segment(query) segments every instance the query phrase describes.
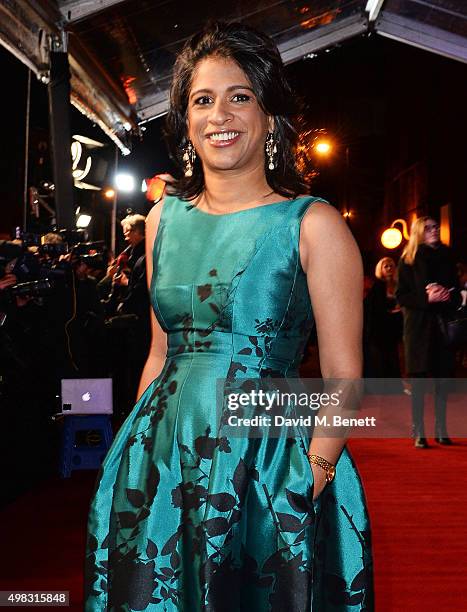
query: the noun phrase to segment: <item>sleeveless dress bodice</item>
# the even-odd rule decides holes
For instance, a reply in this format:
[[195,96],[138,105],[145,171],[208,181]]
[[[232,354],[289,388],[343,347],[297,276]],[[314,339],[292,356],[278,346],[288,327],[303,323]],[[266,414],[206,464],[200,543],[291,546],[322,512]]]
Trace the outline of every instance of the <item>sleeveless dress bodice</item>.
[[162,371],[144,392],[117,435],[99,474],[89,519],[86,580],[86,610],[214,612],[318,612],[372,610],[372,567],[369,524],[362,487],[351,457],[345,448],[337,464],[335,481],[313,502],[313,475],[306,455],[309,441],[303,431],[280,437],[231,436],[220,426],[217,389],[219,380],[232,383],[271,377],[297,377],[305,345],[314,323],[306,276],[299,261],[300,220],[318,198],[304,197],[221,215],[211,215],[176,197],[165,197],[153,250],[153,274],[149,293],[156,318],[167,335],[167,357]]
[[151,297],[156,315],[168,335],[169,356],[188,354],[190,359],[198,359],[200,355],[243,363],[258,370],[272,369],[284,372],[297,368],[302,358],[304,345],[314,323],[305,275],[299,262],[299,221],[312,201],[308,198],[280,202],[222,215],[208,214],[187,203],[168,198],[165,204],[154,247],[155,271],[151,288]]

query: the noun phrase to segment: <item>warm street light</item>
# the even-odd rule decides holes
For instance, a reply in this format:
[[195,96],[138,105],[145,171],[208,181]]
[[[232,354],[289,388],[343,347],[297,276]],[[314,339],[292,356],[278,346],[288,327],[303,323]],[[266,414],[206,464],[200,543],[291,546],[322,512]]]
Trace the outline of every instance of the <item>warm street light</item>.
[[318,153],[325,156],[327,155],[331,152],[332,148],[331,144],[328,140],[320,139],[315,142],[314,147],[317,153]]
[[[393,249],[398,247],[401,243],[403,238],[407,240],[409,239],[409,235],[407,229],[407,222],[403,219],[396,219],[389,228],[384,231],[381,236],[381,242],[384,247],[389,249]],[[398,228],[394,227],[396,223],[400,223],[402,226],[402,233]]]
[[104,192],[104,197],[108,199],[113,199],[115,195],[115,190],[110,188]]
[[399,229],[393,228],[389,228],[384,231],[381,237],[381,242],[384,247],[388,249],[392,249],[396,248],[401,244],[402,240],[402,235]]

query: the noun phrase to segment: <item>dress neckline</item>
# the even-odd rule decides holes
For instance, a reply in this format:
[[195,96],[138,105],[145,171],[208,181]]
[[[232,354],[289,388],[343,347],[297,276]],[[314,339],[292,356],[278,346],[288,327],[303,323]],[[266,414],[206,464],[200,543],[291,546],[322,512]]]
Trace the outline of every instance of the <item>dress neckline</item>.
[[210,213],[198,208],[196,204],[191,204],[189,210],[195,210],[199,213],[206,216],[211,217],[226,217],[259,209],[259,208],[263,208],[291,203],[309,196],[302,196],[292,199],[287,199],[276,202],[251,207],[244,209],[239,210],[225,213]]

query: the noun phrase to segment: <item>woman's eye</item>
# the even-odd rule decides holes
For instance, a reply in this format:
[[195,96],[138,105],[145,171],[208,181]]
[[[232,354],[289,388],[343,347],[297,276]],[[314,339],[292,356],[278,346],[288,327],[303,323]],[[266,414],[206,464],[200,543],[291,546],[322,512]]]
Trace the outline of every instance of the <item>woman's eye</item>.
[[250,100],[251,98],[249,95],[245,94],[237,94],[231,99],[235,102],[246,102]]
[[209,103],[211,100],[209,96],[208,96],[205,95],[195,99],[194,103],[197,105],[204,105],[209,104]]

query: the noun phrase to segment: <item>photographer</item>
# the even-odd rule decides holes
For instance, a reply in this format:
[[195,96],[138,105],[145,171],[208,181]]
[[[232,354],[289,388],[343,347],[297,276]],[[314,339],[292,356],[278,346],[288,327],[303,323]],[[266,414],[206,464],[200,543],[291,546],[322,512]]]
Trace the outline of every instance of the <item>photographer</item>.
[[112,353],[115,357],[113,366],[114,376],[117,385],[121,385],[116,394],[120,401],[119,411],[125,413],[134,401],[136,394],[139,380],[149,349],[150,340],[149,301],[146,279],[145,236],[145,217],[141,215],[129,215],[121,221],[125,239],[129,245],[117,259],[112,284],[113,288],[111,297],[107,304],[107,309],[110,302],[118,303],[114,312],[118,314],[109,320],[109,327],[111,331]]
[[145,217],[141,215],[131,215],[122,220],[122,226],[125,239],[130,244],[130,250],[127,263],[127,269],[129,269],[129,274],[125,273],[125,268],[122,274],[116,276],[114,279],[118,285],[127,287],[127,292],[117,310],[123,314],[137,314],[140,325],[141,331],[147,329],[146,337],[149,337],[149,298],[147,289],[146,278],[145,237]]
[[55,410],[56,383],[54,371],[57,347],[51,345],[48,336],[49,320],[41,298],[23,293],[22,287],[28,286],[32,279],[31,271],[39,269],[39,254],[12,242],[0,245],[0,256],[4,260],[0,270],[0,400],[2,408],[3,443],[1,447],[1,459],[6,474],[15,474],[16,478],[5,478],[0,497],[5,500],[11,499],[24,487],[30,486],[38,479],[55,470],[55,446],[54,430],[50,426],[49,417]]

